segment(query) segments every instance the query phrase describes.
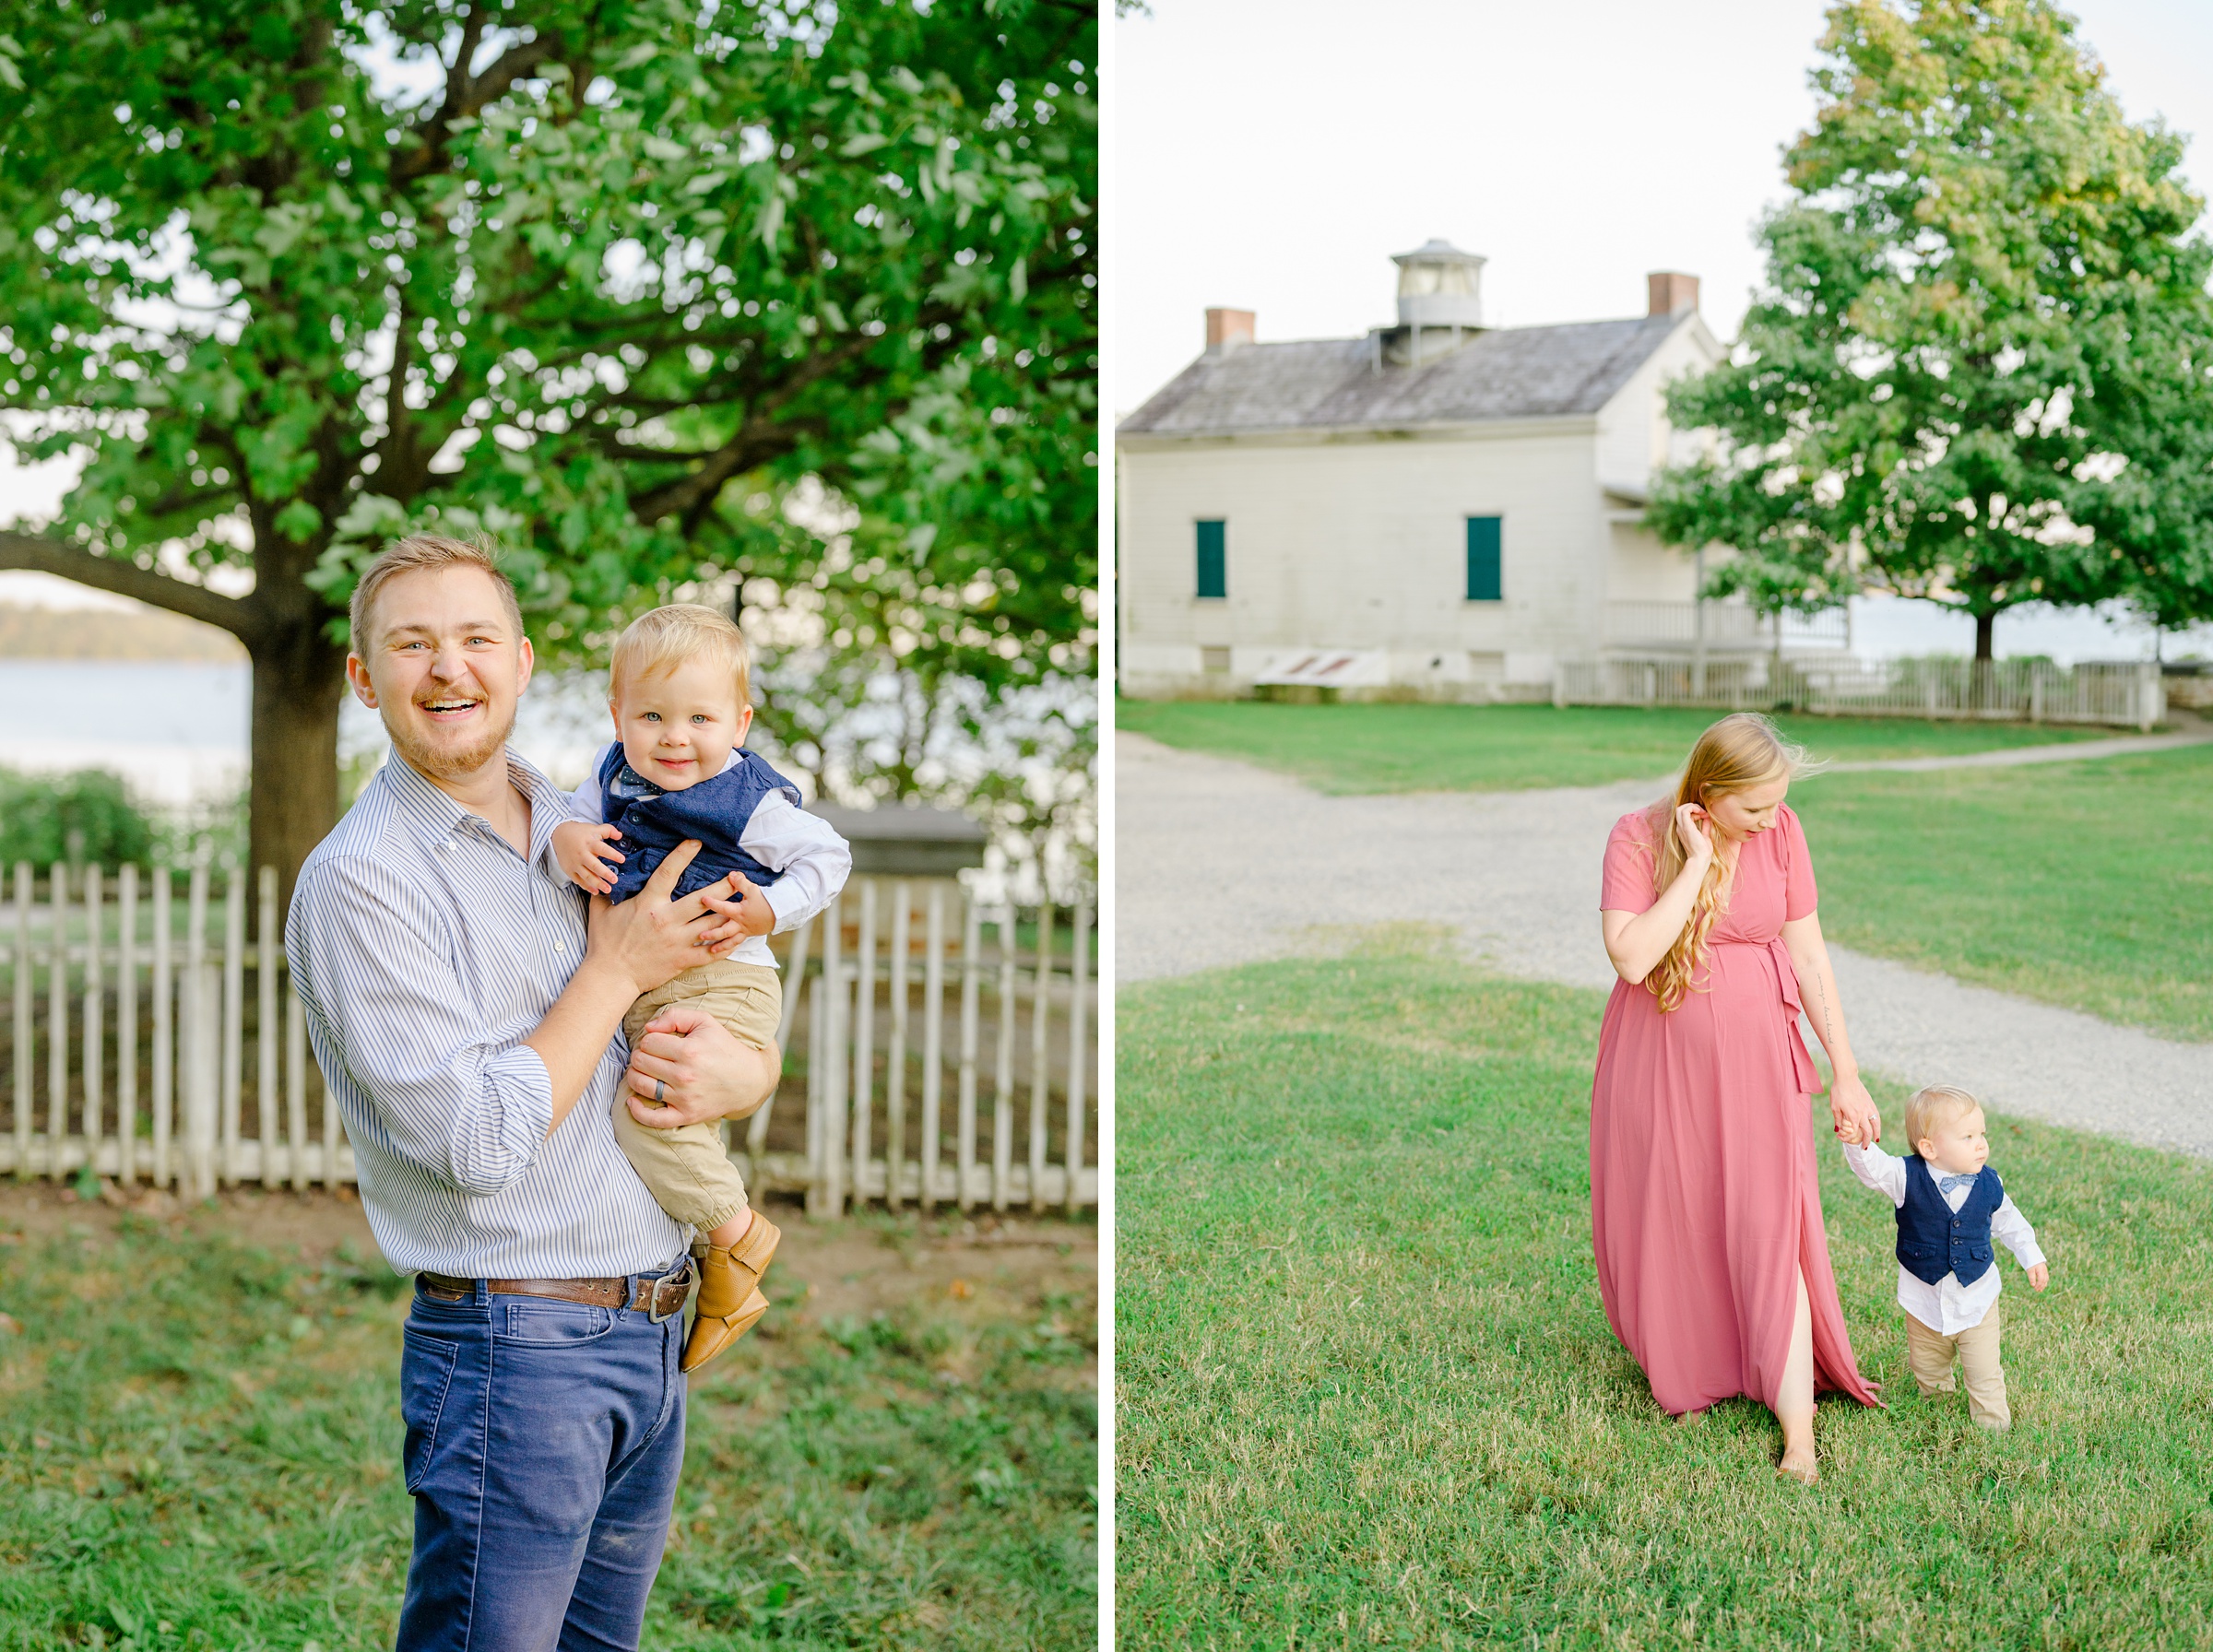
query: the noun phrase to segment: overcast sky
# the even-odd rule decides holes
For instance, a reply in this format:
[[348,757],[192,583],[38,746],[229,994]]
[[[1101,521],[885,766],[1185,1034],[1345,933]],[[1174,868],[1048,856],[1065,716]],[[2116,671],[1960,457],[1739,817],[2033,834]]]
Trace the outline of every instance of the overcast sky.
[[[1780,150],[1811,118],[1807,79],[1824,17],[1813,0],[1154,0],[1152,13],[1114,23],[1115,171],[1109,196],[1109,409],[1130,411],[1201,350],[1205,306],[1256,309],[1260,340],[1355,336],[1393,317],[1393,254],[1439,236],[1484,256],[1486,319],[1503,326],[1642,314],[1646,271],[1673,267],[1702,277],[1704,313],[1724,337],[1734,335],[1760,267],[1750,235],[1762,208],[1781,197]],[[2085,0],[2074,8],[2132,120],[2158,114],[2213,143],[2213,6],[2201,0]],[[2201,188],[2213,172],[2207,143],[2193,143],[2184,169]]]

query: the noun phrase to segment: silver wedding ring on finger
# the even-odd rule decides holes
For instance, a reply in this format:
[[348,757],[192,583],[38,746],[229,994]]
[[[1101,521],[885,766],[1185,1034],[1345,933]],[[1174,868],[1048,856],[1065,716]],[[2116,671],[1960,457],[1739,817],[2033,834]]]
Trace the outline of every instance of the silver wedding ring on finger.
[[665,1080],[656,1080],[655,1103],[657,1106],[665,1105],[665,1096],[666,1087]]

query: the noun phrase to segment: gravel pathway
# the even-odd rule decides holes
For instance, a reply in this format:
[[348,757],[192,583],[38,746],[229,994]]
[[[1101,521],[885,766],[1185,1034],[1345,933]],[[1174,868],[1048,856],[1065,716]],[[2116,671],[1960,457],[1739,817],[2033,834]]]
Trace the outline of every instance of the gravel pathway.
[[1825,773],[1887,772],[1911,773],[1950,768],[2011,767],[2101,759],[2169,749],[2213,742],[2213,727],[2192,714],[2175,713],[2170,715],[2183,726],[2160,736],[2137,736],[1998,749],[1965,754],[1904,759],[1836,762],[1827,765]]
[[[1659,795],[1662,780],[1545,791],[1324,796],[1283,775],[1212,755],[1182,752],[1126,732],[1116,736],[1117,977],[1131,981],[1336,948],[1331,927],[1409,921],[1450,926],[1471,956],[1507,974],[1604,988],[1615,980],[1599,939],[1595,896],[1604,840],[1620,815]],[[1854,1044],[1864,1067],[1909,1082],[1960,1081],[2003,1112],[2213,1157],[2213,1045],[2185,1044],[1831,947]],[[2152,748],[2155,742],[2128,739],[1990,755],[2019,761],[2074,760]],[[1915,769],[1938,762],[1859,766]]]

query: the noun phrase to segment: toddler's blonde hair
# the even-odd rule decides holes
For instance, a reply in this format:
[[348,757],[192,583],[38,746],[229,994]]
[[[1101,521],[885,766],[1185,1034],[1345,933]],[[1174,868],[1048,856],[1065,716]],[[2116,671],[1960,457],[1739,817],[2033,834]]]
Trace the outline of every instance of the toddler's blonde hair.
[[1945,1084],[1925,1086],[1908,1099],[1905,1110],[1905,1125],[1908,1142],[1917,1151],[1922,1141],[1931,1136],[1935,1129],[1981,1106],[1978,1099],[1961,1088]]
[[750,657],[743,633],[730,618],[716,609],[696,604],[672,604],[648,611],[632,622],[615,642],[610,659],[610,698],[617,698],[625,680],[669,671],[704,653],[730,670],[740,712],[750,703]]

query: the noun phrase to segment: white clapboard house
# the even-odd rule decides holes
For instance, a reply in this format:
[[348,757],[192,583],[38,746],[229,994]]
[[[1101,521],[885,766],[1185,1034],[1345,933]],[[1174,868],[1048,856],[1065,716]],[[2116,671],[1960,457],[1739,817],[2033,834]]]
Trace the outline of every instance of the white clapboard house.
[[1684,451],[1664,413],[1665,384],[1721,360],[1724,349],[1698,315],[1697,278],[1666,271],[1649,277],[1649,313],[1630,319],[1509,329],[1483,325],[1479,257],[1437,241],[1398,257],[1398,323],[1356,338],[1259,343],[1251,312],[1208,310],[1205,352],[1118,427],[1118,602],[1120,689],[1134,697],[1241,694],[1270,681],[1453,701],[1548,695],[1563,662],[1763,654],[1775,641],[1741,606],[1693,603],[1700,574],[1692,557],[1661,545],[1642,520],[1651,473]]

